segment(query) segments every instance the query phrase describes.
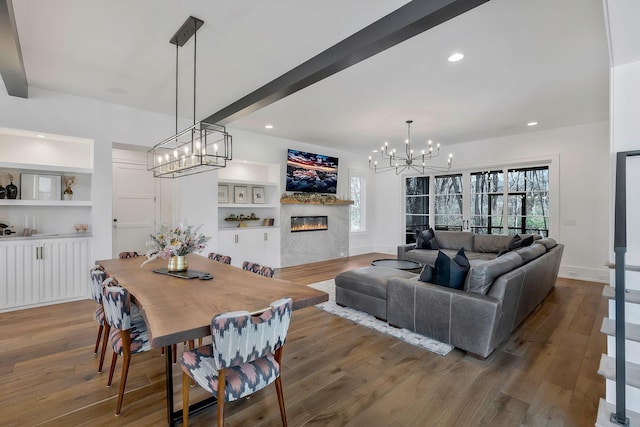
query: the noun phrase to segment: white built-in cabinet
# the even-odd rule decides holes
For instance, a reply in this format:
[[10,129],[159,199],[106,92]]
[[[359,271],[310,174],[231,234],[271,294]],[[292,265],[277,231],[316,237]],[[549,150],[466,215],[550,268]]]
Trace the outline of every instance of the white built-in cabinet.
[[91,256],[90,237],[74,237],[73,238],[21,239],[0,241],[0,312],[63,301],[68,301],[88,298],[88,274]]
[[[218,177],[219,193],[228,194],[226,201],[219,199],[218,208],[218,239],[216,245],[218,253],[231,256],[233,266],[241,266],[244,261],[249,261],[276,268],[280,266],[280,165],[276,164],[237,163],[233,164],[220,171]],[[246,203],[239,203],[235,196],[237,188],[245,192],[243,198]],[[254,189],[258,189],[262,197],[254,201]],[[242,215],[245,219],[230,220],[232,214],[238,218]],[[266,225],[264,219],[271,219],[272,225]],[[257,220],[250,220],[252,214]],[[259,199],[262,203],[256,203]]]

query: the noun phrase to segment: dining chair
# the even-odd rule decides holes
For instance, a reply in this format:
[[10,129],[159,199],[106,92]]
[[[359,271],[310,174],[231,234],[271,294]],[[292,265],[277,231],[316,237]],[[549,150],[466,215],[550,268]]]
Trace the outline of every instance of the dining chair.
[[131,316],[131,298],[129,292],[118,284],[114,277],[104,280],[102,291],[105,320],[111,327],[109,339],[113,349],[112,361],[107,385],[111,386],[118,355],[123,355],[122,369],[116,411],[117,416],[121,411],[130,362],[132,355],[150,350],[150,344],[144,319],[140,316]]
[[273,268],[248,261],[244,261],[241,267],[245,270],[250,271],[263,276],[268,277],[273,277],[274,273],[274,269]]
[[208,254],[208,258],[213,260],[227,264],[231,264],[231,257],[229,256],[224,255],[211,252],[211,253]]
[[94,348],[94,353],[97,354],[101,338],[104,331],[104,336],[102,344],[98,369],[98,373],[102,372],[102,369],[110,330],[110,326],[105,321],[104,311],[102,301],[102,284],[107,277],[107,273],[99,265],[95,265],[90,271],[91,294],[97,305],[95,310],[94,317],[99,326],[96,341]]
[[119,259],[126,259],[138,257],[139,255],[137,252],[133,251],[126,252],[126,251],[124,252],[120,252],[119,255]]
[[181,361],[183,376],[183,426],[188,426],[189,394],[192,379],[209,392],[217,396],[217,425],[223,427],[225,402],[234,401],[254,393],[274,382],[283,426],[287,424],[282,385],[280,376],[281,368],[282,352],[291,318],[292,298],[284,298],[273,302],[259,315],[253,315],[246,311],[238,311],[219,314],[213,317],[211,323],[212,344],[182,353]]

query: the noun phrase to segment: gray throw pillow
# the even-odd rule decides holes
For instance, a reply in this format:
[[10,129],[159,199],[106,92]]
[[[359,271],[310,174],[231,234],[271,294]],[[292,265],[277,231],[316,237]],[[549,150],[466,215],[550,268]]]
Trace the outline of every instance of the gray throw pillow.
[[514,251],[516,253],[520,256],[525,264],[533,260],[546,253],[546,249],[543,245],[539,244],[535,244],[530,246],[520,248]]

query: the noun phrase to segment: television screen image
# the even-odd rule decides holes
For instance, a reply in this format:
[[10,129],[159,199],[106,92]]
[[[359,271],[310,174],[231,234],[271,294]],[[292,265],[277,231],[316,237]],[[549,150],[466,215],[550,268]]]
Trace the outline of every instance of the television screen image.
[[289,148],[287,158],[287,168],[286,191],[299,192],[310,192],[336,194],[337,189],[338,169],[338,157],[333,157],[290,149]]

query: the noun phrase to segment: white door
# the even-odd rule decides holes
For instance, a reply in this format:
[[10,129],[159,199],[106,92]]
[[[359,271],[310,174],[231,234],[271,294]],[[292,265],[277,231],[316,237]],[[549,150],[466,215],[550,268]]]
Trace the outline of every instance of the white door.
[[145,244],[150,234],[154,233],[157,225],[172,223],[171,218],[173,214],[173,186],[170,180],[155,179],[152,172],[146,170],[146,152],[142,152],[113,149],[113,258],[117,257],[118,253],[126,251],[137,251],[140,255],[146,252]]

